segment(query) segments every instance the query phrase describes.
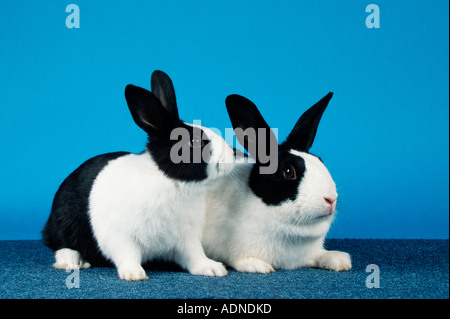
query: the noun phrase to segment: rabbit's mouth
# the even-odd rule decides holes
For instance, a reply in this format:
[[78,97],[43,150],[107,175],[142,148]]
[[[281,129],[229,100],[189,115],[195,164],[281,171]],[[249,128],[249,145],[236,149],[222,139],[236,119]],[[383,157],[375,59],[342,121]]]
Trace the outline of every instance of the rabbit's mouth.
[[335,211],[331,210],[325,214],[318,216],[317,219],[324,219],[330,217],[332,217],[334,215]]
[[317,217],[317,219],[327,219],[325,218],[333,217],[336,212],[336,208],[334,203],[333,205],[328,206],[325,210],[325,213],[322,214]]

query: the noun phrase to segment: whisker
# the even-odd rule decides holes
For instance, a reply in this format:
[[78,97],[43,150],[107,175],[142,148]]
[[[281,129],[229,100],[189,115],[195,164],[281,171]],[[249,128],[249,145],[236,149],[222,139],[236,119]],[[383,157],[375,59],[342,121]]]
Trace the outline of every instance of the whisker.
[[236,190],[238,190],[241,194],[241,189],[239,185],[239,181],[238,178],[240,178],[234,175],[237,175],[236,171],[233,170],[229,175],[231,179],[232,183]]

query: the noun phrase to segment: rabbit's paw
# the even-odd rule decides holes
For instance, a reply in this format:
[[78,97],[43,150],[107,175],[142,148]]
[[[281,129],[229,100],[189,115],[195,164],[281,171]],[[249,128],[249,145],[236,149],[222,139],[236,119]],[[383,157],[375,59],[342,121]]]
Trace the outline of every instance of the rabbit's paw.
[[351,259],[349,254],[344,252],[338,251],[325,251],[313,259],[312,263],[312,267],[336,271],[346,271],[351,269]]
[[205,260],[196,264],[190,271],[191,274],[197,275],[210,276],[210,277],[215,276],[226,276],[228,272],[222,263],[218,262],[208,259]]
[[275,271],[271,265],[264,261],[260,259],[251,257],[246,257],[248,258],[242,258],[235,262],[234,268],[238,271],[242,272],[255,273],[261,273],[266,274],[271,272],[275,272]]
[[55,262],[52,266],[58,269],[71,270],[77,270],[82,269],[89,268],[91,265],[83,259],[78,251],[67,248],[63,248],[55,252]]
[[146,275],[145,271],[140,265],[136,264],[137,265],[126,265],[118,268],[118,272],[120,279],[130,281],[136,281],[147,280],[148,276]]

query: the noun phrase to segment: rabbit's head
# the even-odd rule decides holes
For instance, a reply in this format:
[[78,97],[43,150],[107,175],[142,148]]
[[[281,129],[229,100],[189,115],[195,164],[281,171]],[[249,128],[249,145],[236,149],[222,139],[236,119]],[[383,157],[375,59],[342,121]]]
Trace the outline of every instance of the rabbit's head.
[[329,93],[302,115],[293,128],[285,142],[278,144],[276,137],[254,104],[244,97],[237,95],[231,95],[227,97],[226,104],[229,115],[238,140],[256,161],[250,172],[248,185],[254,195],[262,201],[269,209],[274,218],[286,225],[302,225],[323,224],[323,232],[327,231],[336,210],[337,196],[336,186],[329,172],[320,158],[309,153],[314,140],[320,119],[333,94]]
[[233,151],[221,137],[208,128],[183,122],[179,117],[174,87],[168,75],[161,71],[153,71],[151,79],[151,91],[132,85],[128,85],[125,90],[125,96],[131,113],[136,124],[148,134],[148,141],[147,148],[151,157],[165,175],[174,180],[190,182],[209,181],[230,172],[233,167]]

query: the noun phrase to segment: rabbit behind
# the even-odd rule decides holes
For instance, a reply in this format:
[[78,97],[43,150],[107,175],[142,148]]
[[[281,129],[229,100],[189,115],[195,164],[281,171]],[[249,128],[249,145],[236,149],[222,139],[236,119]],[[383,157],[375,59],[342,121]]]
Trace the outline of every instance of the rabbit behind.
[[[162,71],[156,71],[152,74],[151,85],[152,92],[132,85],[126,87],[125,96],[134,121],[148,134],[149,141],[146,150],[139,154],[120,152],[100,155],[88,160],[67,177],[56,193],[49,218],[43,230],[43,242],[55,252],[55,268],[76,269],[111,263],[116,266],[120,278],[126,280],[143,280],[148,278],[141,265],[147,261],[155,259],[174,261],[193,274],[211,276],[225,276],[227,272],[223,265],[206,257],[201,244],[201,237],[205,208],[205,193],[216,180],[229,173],[233,166],[233,151],[221,137],[204,127],[184,123],[179,118],[174,89],[171,79]],[[175,157],[181,154],[184,158]]]
[[[320,158],[309,153],[322,115],[332,96],[331,92],[301,116],[285,142],[279,145],[274,134],[252,102],[240,95],[232,95],[226,98],[226,105],[237,139],[257,162],[251,163],[244,157],[238,158],[232,173],[215,185],[207,197],[206,222],[202,241],[207,255],[212,258],[223,262],[242,272],[268,273],[278,269],[294,269],[302,267],[315,267],[339,271],[351,269],[350,256],[345,252],[325,250],[323,246],[324,240],[336,212],[337,193],[335,184],[330,174]],[[274,173],[264,173],[262,169],[272,164],[262,160],[262,155],[268,148],[277,155],[273,158],[277,163]],[[245,134],[248,128],[254,129],[255,135]]]

